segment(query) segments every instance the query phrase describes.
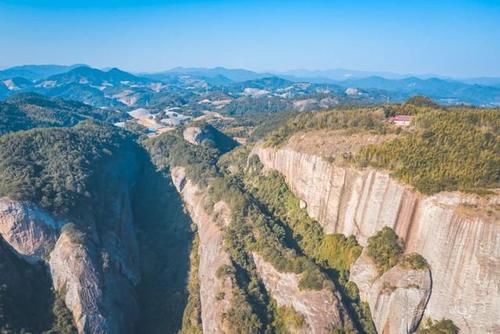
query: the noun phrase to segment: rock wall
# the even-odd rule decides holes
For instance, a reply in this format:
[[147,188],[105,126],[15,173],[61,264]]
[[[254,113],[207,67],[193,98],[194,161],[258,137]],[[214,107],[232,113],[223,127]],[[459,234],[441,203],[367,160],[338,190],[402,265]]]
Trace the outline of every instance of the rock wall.
[[299,290],[300,275],[292,273],[281,273],[274,268],[271,263],[266,262],[262,257],[254,253],[253,258],[256,265],[258,275],[262,280],[267,290],[280,306],[288,306],[292,308],[303,316],[308,327],[300,332],[317,334],[322,333],[331,333],[334,328],[343,328],[342,317],[339,311],[341,307],[339,299],[332,291],[327,289],[319,290]]
[[137,266],[137,245],[130,238],[134,233],[131,218],[131,200],[126,190],[114,198],[117,202],[110,211],[116,210],[117,215],[112,219],[114,227],[98,233],[95,224],[90,224],[87,237],[83,237],[77,228],[62,228],[68,222],[55,219],[51,214],[32,203],[16,201],[6,198],[0,198],[0,235],[19,256],[30,262],[45,262],[49,267],[54,288],[57,292],[64,293],[64,301],[72,314],[79,333],[129,333],[133,331],[133,326],[137,313],[133,288],[139,280],[139,270]]
[[17,253],[22,255],[24,259],[33,262],[39,261],[42,257],[47,257],[57,241],[59,225],[61,223],[52,218],[46,211],[40,209],[32,203],[15,201],[5,197],[0,199],[0,235]]
[[199,251],[200,260],[198,269],[200,286],[201,311],[203,334],[228,332],[223,315],[231,308],[232,290],[232,283],[230,278],[225,276],[217,277],[217,271],[221,266],[231,265],[230,256],[224,251],[222,227],[230,222],[228,206],[223,202],[215,203],[213,213],[206,212],[205,192],[201,191],[197,186],[187,179],[183,167],[172,168],[172,180],[182,197],[186,207],[193,221],[197,226],[200,240]]
[[407,269],[400,265],[395,266],[381,276],[379,274],[375,264],[364,250],[362,254],[353,265],[350,274],[350,279],[358,286],[360,293],[360,297],[363,301],[367,301],[372,311],[374,324],[379,333],[412,333],[416,330],[419,323],[423,316],[425,308],[431,293],[431,274],[429,269],[415,270]]
[[105,311],[102,306],[103,296],[103,282],[98,265],[84,245],[73,239],[69,233],[63,232],[59,238],[57,243],[51,254],[49,264],[55,290],[65,292],[65,303],[72,313],[76,326],[81,333],[105,333],[110,332],[109,324],[106,320],[105,315]]
[[286,147],[278,150],[258,147],[253,150],[266,168],[276,170],[281,173],[294,193],[306,203],[308,214],[322,225],[326,233],[341,233],[356,236],[361,245],[366,245],[367,239],[385,226],[393,228],[406,244],[406,252],[416,252],[424,256],[430,265],[432,276],[432,291],[424,315],[436,319],[447,318],[453,320],[463,333],[500,333],[500,318],[497,313],[500,308],[500,226],[498,216],[499,196],[481,197],[474,195],[458,193],[441,193],[431,196],[423,196],[393,179],[387,173],[368,169],[364,170],[335,166],[319,157],[296,151]]

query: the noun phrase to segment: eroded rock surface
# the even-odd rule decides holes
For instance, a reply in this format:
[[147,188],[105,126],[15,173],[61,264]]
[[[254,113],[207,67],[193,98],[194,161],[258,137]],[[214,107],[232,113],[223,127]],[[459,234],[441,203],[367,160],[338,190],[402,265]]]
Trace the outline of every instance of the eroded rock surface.
[[339,299],[330,289],[314,290],[299,290],[300,275],[292,273],[282,273],[276,270],[271,264],[267,262],[258,254],[254,253],[253,257],[258,273],[270,295],[275,299],[279,306],[287,306],[291,307],[297,312],[304,316],[308,329],[304,329],[304,333],[330,333],[333,328],[343,328],[342,317],[339,311],[341,307]]
[[67,306],[71,311],[76,324],[80,332],[87,333],[106,333],[111,331],[103,314],[101,306],[103,299],[103,289],[102,279],[91,255],[86,247],[77,241],[68,233],[63,232],[60,237],[50,257],[49,261],[54,288],[65,293],[65,302]]
[[124,190],[114,198],[115,203],[108,207],[113,225],[106,229],[102,229],[100,236],[92,223],[86,237],[77,227],[65,229],[67,222],[56,219],[50,214],[33,203],[16,201],[6,198],[0,198],[0,235],[17,255],[31,262],[42,262],[47,264],[51,272],[53,286],[56,291],[63,294],[66,305],[72,314],[79,333],[127,333],[133,331],[133,327],[126,325],[134,322],[138,312],[133,289],[139,280],[138,253],[132,219],[130,198],[128,192]]
[[350,279],[358,286],[361,300],[368,302],[373,316],[373,320],[378,333],[413,333],[416,329],[424,313],[426,305],[431,293],[431,275],[429,269],[415,270],[408,269],[398,265],[392,268],[384,274],[380,276],[374,263],[364,251],[351,268]]
[[54,219],[47,212],[28,202],[18,202],[5,197],[0,199],[0,236],[18,253],[22,255],[27,260],[31,262],[38,261],[49,254],[56,242],[58,235],[58,222]]
[[182,197],[186,207],[193,221],[197,226],[200,240],[199,251],[200,260],[198,269],[200,285],[201,312],[203,333],[224,333],[228,330],[223,316],[231,308],[232,290],[232,282],[230,278],[223,275],[217,275],[218,268],[231,265],[230,256],[224,251],[222,227],[230,222],[228,206],[223,202],[219,202],[214,205],[214,211],[210,214],[205,207],[206,193],[186,178],[184,168],[177,167],[172,169],[172,180]]
[[384,172],[367,169],[361,170],[345,167],[337,167],[318,156],[300,152],[286,146],[280,149],[258,147],[252,152],[258,155],[265,168],[276,170],[281,173],[294,193],[307,204],[306,209],[309,215],[322,225],[326,233],[342,233],[346,235],[355,235],[362,245],[366,245],[367,239],[385,226],[392,227],[405,242],[407,252],[417,252],[427,260],[431,268],[433,287],[424,315],[435,319],[447,318],[453,320],[463,333],[500,333],[500,318],[497,313],[500,308],[500,230],[498,207],[500,196],[496,195],[485,197],[455,192],[424,196],[401,184]]

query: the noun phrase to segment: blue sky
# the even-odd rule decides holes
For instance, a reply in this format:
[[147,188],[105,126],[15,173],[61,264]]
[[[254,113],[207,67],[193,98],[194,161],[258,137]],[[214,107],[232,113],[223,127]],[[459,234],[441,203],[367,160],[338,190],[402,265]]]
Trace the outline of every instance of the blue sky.
[[174,1],[144,0],[140,1],[94,0],[0,0],[0,68],[19,64],[48,63],[70,64],[83,63],[98,67],[116,66],[130,71],[156,71],[178,66],[221,66],[259,70],[321,69],[342,68],[424,74],[430,73],[460,77],[487,76],[500,76],[500,0],[490,1],[437,0],[431,1],[348,1],[322,0],[296,1],[223,1]]

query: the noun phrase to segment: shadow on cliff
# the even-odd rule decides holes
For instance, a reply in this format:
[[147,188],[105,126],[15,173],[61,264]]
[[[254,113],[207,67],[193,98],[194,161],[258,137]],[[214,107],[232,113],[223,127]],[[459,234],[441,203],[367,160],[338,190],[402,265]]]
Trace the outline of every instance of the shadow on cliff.
[[140,314],[136,333],[177,333],[181,327],[183,313],[187,300],[187,285],[189,266],[189,257],[192,234],[190,229],[191,221],[184,211],[182,201],[173,185],[169,174],[157,171],[150,161],[145,166],[135,192],[134,209],[134,219],[137,227],[141,258],[141,282],[137,289]]
[[47,269],[41,264],[37,264],[31,265],[19,258],[5,241],[0,236],[0,333],[40,333],[51,328],[53,322],[52,307],[54,301],[54,297],[51,288],[51,283],[50,276]]

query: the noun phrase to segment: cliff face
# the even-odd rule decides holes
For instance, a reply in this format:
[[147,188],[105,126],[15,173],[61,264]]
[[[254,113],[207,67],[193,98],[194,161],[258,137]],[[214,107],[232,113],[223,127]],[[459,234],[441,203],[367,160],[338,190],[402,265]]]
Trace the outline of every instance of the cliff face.
[[[361,245],[366,245],[367,239],[385,226],[392,227],[405,242],[407,252],[416,252],[424,256],[430,265],[432,277],[432,293],[425,309],[425,315],[434,319],[447,318],[453,320],[463,333],[495,333],[500,331],[500,319],[497,315],[500,305],[500,225],[498,219],[499,195],[486,198],[460,193],[441,193],[431,196],[423,196],[400,184],[385,172],[334,166],[320,157],[307,154],[286,147],[278,150],[270,148],[255,148],[253,153],[258,155],[265,168],[276,170],[283,174],[292,191],[306,204],[308,214],[322,225],[326,233],[341,233],[356,236]],[[403,310],[406,305],[399,305]],[[379,314],[374,314],[375,320]]]
[[431,293],[431,275],[429,269],[415,270],[407,269],[400,265],[395,266],[381,276],[379,276],[375,263],[370,259],[365,250],[351,268],[350,279],[358,286],[362,300],[367,301],[372,311],[373,319],[376,328],[379,333],[411,333],[415,331],[424,313],[426,305]]
[[254,253],[253,256],[257,271],[270,295],[275,299],[279,306],[289,306],[304,317],[307,327],[303,329],[304,333],[330,333],[333,329],[338,327],[342,328],[342,318],[339,311],[342,308],[340,304],[339,299],[333,292],[327,289],[317,290],[300,290],[299,285],[300,275],[292,273],[282,273],[276,270],[273,266],[258,255]]
[[52,218],[50,214],[40,209],[34,203],[14,201],[7,198],[0,198],[0,236],[18,253],[30,262],[35,262],[48,255],[53,248],[57,240],[59,222]]
[[217,275],[218,269],[225,265],[232,265],[229,256],[224,249],[222,227],[229,224],[229,211],[224,201],[214,204],[214,211],[210,214],[205,208],[205,194],[197,186],[187,179],[183,168],[178,167],[172,169],[172,180],[183,199],[186,207],[193,221],[197,226],[200,240],[199,249],[199,266],[198,270],[200,285],[201,313],[203,333],[223,333],[228,331],[225,324],[224,315],[231,308],[232,290],[232,282],[229,277]]
[[50,269],[54,290],[64,294],[64,299],[73,316],[77,328],[80,333],[129,333],[134,329],[127,324],[134,323],[137,313],[133,288],[140,278],[137,264],[138,254],[131,217],[131,199],[128,192],[122,189],[109,204],[109,217],[112,225],[97,231],[97,220],[90,225],[86,236],[77,228],[62,228],[68,222],[56,219],[49,213],[32,203],[16,201],[6,198],[0,198],[0,235],[19,256],[32,263],[46,263]]

